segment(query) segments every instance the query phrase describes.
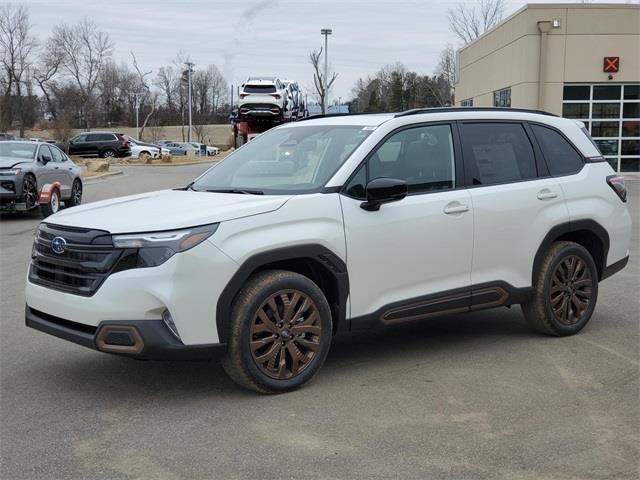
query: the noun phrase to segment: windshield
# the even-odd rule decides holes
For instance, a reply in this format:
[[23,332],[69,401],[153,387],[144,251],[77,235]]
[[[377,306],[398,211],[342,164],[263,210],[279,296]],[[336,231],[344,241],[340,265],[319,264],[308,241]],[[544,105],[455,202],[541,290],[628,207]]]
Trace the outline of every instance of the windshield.
[[32,159],[35,157],[36,145],[32,143],[22,142],[6,142],[2,141],[4,142],[0,142],[0,157],[15,157],[27,159]]
[[309,193],[319,191],[343,163],[372,131],[361,126],[297,126],[271,130],[261,135],[239,149],[197,179],[191,187],[195,190],[228,190],[257,191],[267,194],[286,194]]

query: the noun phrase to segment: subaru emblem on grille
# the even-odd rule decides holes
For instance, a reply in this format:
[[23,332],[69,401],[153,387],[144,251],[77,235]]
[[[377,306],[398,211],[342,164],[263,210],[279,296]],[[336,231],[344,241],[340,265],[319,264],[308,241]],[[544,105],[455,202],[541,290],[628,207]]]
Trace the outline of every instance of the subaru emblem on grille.
[[54,237],[51,243],[51,247],[53,251],[57,254],[63,254],[66,248],[66,241],[63,237],[57,236],[58,237]]

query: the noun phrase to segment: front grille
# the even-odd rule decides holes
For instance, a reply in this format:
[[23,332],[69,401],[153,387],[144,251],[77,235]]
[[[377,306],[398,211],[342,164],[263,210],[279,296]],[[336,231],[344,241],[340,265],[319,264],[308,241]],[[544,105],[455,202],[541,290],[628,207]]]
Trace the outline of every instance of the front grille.
[[[112,272],[126,250],[114,249],[110,234],[104,231],[64,227],[42,223],[37,232],[32,251],[32,260],[29,272],[29,278],[32,283],[39,284],[54,289],[84,296],[90,296],[94,294],[106,278]],[[57,237],[61,237],[67,242],[64,251],[57,254],[52,247],[52,240]]]

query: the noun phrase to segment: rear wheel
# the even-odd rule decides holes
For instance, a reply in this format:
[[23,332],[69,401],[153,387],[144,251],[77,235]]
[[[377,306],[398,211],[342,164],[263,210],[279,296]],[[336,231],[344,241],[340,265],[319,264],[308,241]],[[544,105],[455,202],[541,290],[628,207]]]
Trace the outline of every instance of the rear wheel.
[[329,350],[332,334],[331,313],[327,301],[319,287],[309,279],[299,274],[287,271],[272,270],[259,273],[250,278],[235,300],[232,312],[227,355],[224,362],[224,368],[233,380],[241,386],[264,393],[278,393],[295,389],[307,382],[319,371]]
[[594,311],[597,299],[598,289],[598,274],[594,260],[586,249],[577,243],[563,241],[554,243],[545,256],[537,279],[535,296],[528,302],[522,305],[522,310],[529,324],[535,329],[543,333],[558,336],[565,336],[577,333],[588,323]]
[[101,157],[102,158],[106,158],[106,159],[115,157],[116,153],[114,150],[110,149],[103,150],[100,155]]

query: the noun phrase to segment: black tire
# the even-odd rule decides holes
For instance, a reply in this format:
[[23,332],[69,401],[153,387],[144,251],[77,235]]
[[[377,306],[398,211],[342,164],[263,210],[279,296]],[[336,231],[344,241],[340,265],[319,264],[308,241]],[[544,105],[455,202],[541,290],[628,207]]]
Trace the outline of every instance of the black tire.
[[[324,362],[330,347],[332,335],[332,321],[330,308],[323,293],[317,285],[307,277],[290,271],[270,270],[255,274],[247,282],[234,301],[231,315],[227,354],[223,362],[224,369],[235,382],[243,387],[263,393],[280,393],[296,389],[313,378]],[[279,312],[275,316],[270,305],[274,305]],[[260,363],[261,358],[270,358]]]
[[555,336],[566,336],[578,333],[589,321],[595,308],[598,292],[598,275],[595,263],[589,252],[582,246],[574,242],[560,241],[553,244],[545,255],[536,280],[534,297],[522,305],[524,316],[531,327],[542,333]]
[[55,188],[54,190],[52,190],[49,202],[46,204],[40,205],[40,209],[42,217],[45,218],[53,214],[58,212],[60,208],[60,197],[58,192]]
[[71,194],[70,198],[65,202],[65,207],[74,207],[80,205],[82,200],[82,183],[79,179],[75,179],[72,185]]
[[100,157],[103,158],[113,158],[116,156],[116,152],[112,149],[105,149],[100,153]]
[[23,179],[22,190],[22,200],[25,204],[27,211],[33,208],[37,205],[38,195],[37,179],[31,174],[25,174]]

